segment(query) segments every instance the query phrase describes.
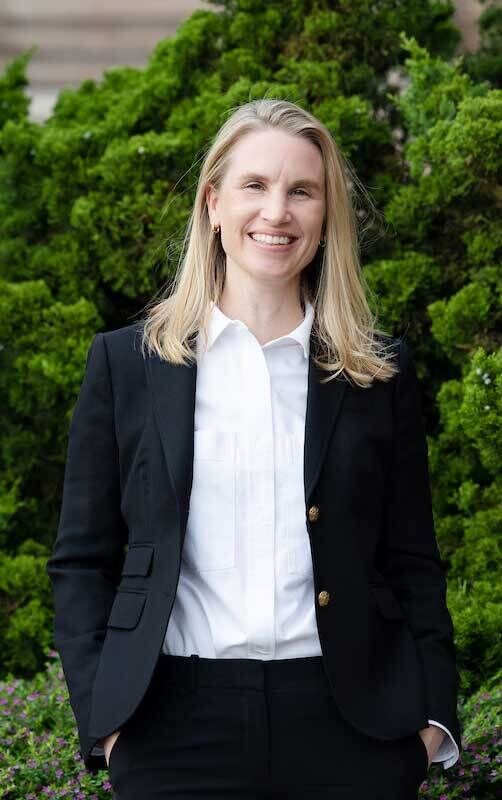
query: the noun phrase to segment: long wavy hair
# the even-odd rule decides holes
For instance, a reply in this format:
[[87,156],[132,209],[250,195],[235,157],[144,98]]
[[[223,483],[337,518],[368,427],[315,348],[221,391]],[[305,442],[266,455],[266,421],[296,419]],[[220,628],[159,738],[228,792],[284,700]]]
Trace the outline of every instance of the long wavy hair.
[[281,99],[256,99],[235,108],[216,134],[203,159],[194,203],[187,226],[178,267],[170,288],[160,299],[152,299],[146,307],[142,323],[141,349],[144,357],[147,351],[163,360],[186,365],[196,360],[196,336],[199,331],[206,336],[211,300],[218,304],[224,285],[226,269],[226,256],[219,236],[213,232],[206,203],[206,191],[210,183],[218,190],[221,185],[233,147],[247,133],[272,128],[305,138],[319,148],[324,162],[326,210],[323,222],[324,247],[320,246],[314,258],[302,271],[300,277],[301,302],[307,295],[314,308],[314,319],[312,328],[313,360],[327,375],[322,384],[342,373],[361,388],[369,388],[374,379],[388,380],[397,372],[390,335],[376,327],[377,318],[368,305],[367,296],[370,290],[364,278],[361,265],[357,215],[354,203],[356,186],[373,207],[369,196],[323,123],[295,103]]

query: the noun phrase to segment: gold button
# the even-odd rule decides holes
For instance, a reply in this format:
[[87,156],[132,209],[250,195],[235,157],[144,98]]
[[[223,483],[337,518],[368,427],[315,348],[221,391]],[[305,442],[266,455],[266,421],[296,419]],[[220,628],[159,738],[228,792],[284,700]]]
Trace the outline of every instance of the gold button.
[[315,521],[318,519],[319,515],[319,510],[318,506],[314,505],[313,506],[309,508],[308,515],[309,521]]
[[330,598],[329,592],[325,590],[323,590],[318,594],[318,599],[319,605],[324,606],[328,605]]

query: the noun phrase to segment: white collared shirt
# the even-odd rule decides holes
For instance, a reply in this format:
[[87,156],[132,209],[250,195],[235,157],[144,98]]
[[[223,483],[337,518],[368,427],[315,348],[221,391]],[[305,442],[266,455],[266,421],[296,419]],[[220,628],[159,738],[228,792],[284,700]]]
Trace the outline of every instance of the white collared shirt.
[[[305,298],[305,319],[291,332],[262,345],[242,321],[229,318],[212,302],[206,350],[200,332],[197,339],[197,371],[194,425],[193,480],[178,588],[162,648],[164,653],[187,656],[194,653],[206,658],[241,658],[278,659],[322,656],[315,615],[313,569],[305,511],[303,460],[310,336],[313,319],[313,305]],[[458,760],[459,750],[449,730],[441,723],[429,720],[447,733],[433,760],[448,768]]]

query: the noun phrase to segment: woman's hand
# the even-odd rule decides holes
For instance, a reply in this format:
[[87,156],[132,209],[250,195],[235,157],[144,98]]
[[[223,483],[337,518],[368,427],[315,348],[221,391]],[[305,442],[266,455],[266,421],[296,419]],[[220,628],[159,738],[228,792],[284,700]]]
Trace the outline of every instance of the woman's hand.
[[111,752],[113,747],[116,740],[120,734],[120,729],[115,731],[103,739],[103,743],[106,765],[109,766],[109,761]]
[[426,728],[420,730],[419,733],[425,745],[428,756],[428,769],[432,763],[432,759],[438,750],[443,740],[445,733],[442,729],[435,725],[431,725]]

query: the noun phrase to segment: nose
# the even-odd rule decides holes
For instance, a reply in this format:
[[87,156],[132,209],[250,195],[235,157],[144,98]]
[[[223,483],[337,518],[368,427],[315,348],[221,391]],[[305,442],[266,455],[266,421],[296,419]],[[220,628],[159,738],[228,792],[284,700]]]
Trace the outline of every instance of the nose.
[[279,189],[278,191],[270,193],[264,203],[262,211],[262,218],[267,221],[272,225],[277,225],[285,221],[290,221],[291,215],[288,209],[288,199]]

